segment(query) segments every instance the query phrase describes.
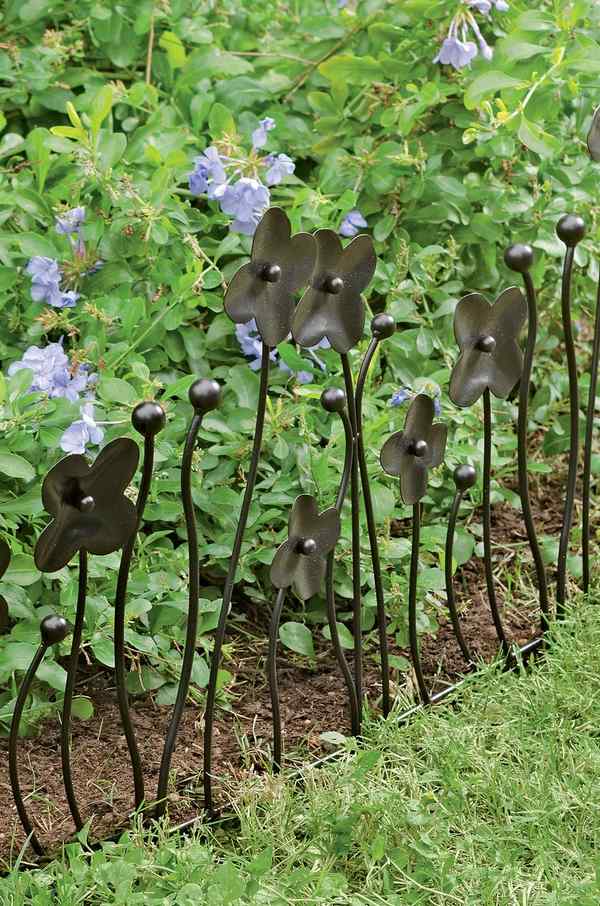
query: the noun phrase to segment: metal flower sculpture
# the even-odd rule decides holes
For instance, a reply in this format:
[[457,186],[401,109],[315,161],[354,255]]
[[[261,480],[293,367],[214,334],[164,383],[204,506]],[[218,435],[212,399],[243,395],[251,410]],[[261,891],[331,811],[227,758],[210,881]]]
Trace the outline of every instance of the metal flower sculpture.
[[327,229],[316,231],[317,255],[316,265],[311,280],[311,286],[305,293],[297,307],[292,324],[292,333],[295,340],[300,346],[311,347],[326,338],[338,353],[345,354],[361,339],[365,318],[365,304],[361,294],[372,278],[376,268],[376,256],[371,238],[366,235],[359,235],[344,248],[336,233]]
[[226,292],[224,303],[225,311],[235,323],[244,324],[254,318],[264,343],[272,347],[283,341],[290,333],[294,309],[294,293],[307,283],[314,266],[316,251],[315,240],[311,234],[301,233],[291,236],[290,222],[282,209],[274,207],[266,211],[257,228],[253,242],[250,262],[242,266],[234,276]]
[[293,584],[296,592],[302,600],[307,600],[318,592],[324,579],[326,568],[325,558],[335,546],[340,534],[340,517],[337,508],[331,508],[319,514],[316,499],[310,495],[301,495],[296,499],[289,517],[288,530],[288,538],[277,550],[271,568],[271,579],[275,588],[286,588]]
[[429,468],[438,467],[443,461],[447,437],[447,427],[442,424],[433,425],[434,411],[434,402],[428,395],[420,394],[413,399],[408,411],[403,431],[397,432],[390,437],[383,446],[380,459],[382,467],[387,474],[400,478],[401,497],[406,505],[415,505],[426,494]]
[[119,438],[106,445],[91,467],[84,456],[77,454],[67,456],[56,464],[47,475],[42,486],[42,498],[45,510],[55,517],[39,538],[35,550],[35,564],[43,572],[53,572],[65,566],[78,550],[100,555],[108,554],[122,547],[136,528],[136,507],[124,494],[137,468],[139,453],[136,443],[128,438]]
[[524,297],[518,287],[510,287],[502,293],[492,306],[480,293],[471,293],[461,299],[456,307],[454,321],[454,331],[460,354],[451,375],[449,394],[451,399],[458,407],[471,407],[488,388],[495,397],[506,399],[521,378],[523,358],[518,342],[519,334],[527,319],[527,305]]

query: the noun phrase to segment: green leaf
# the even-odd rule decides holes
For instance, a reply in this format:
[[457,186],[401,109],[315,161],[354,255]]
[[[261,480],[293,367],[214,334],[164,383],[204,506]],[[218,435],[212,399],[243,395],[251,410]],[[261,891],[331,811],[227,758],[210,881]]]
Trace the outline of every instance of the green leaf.
[[180,38],[173,31],[165,31],[161,36],[159,42],[159,46],[166,51],[169,64],[173,69],[184,67],[187,58],[184,46]]
[[281,625],[279,632],[279,636],[283,645],[293,651],[311,658],[315,656],[312,634],[310,630],[306,625],[296,622],[288,622]]
[[[353,649],[354,644],[353,636],[345,625],[339,622],[336,623],[340,645],[344,648],[349,650]],[[329,641],[331,641],[331,633],[329,625],[323,628],[323,636]]]
[[101,379],[98,385],[98,393],[100,397],[108,402],[129,405],[136,403],[138,399],[138,394],[131,384],[122,379],[110,377],[106,377]]
[[236,129],[234,119],[229,109],[222,104],[217,102],[212,107],[209,114],[209,130],[212,138],[218,138],[224,135],[232,136],[236,134]]
[[547,133],[537,125],[527,120],[523,113],[518,132],[519,139],[525,146],[536,153],[543,158],[549,158],[554,156],[561,148],[561,144],[559,140]]
[[35,470],[28,461],[19,455],[5,452],[0,452],[0,475],[21,479],[27,482],[33,480],[36,474]]
[[96,96],[92,105],[90,119],[92,130],[95,135],[98,133],[103,122],[109,114],[112,108],[114,96],[114,88],[110,85],[105,85],[100,90]]
[[366,85],[381,80],[382,74],[381,64],[374,57],[366,55],[356,56],[349,54],[339,54],[321,64],[318,69],[321,75],[333,82],[341,81],[353,85]]
[[17,554],[12,557],[10,565],[5,574],[2,580],[21,586],[28,586],[33,584],[39,580],[41,574],[35,566],[33,557],[27,554]]
[[476,108],[484,98],[494,96],[498,91],[508,88],[519,88],[524,87],[527,83],[513,77],[501,71],[487,71],[474,79],[465,92],[464,101],[465,107],[470,110]]

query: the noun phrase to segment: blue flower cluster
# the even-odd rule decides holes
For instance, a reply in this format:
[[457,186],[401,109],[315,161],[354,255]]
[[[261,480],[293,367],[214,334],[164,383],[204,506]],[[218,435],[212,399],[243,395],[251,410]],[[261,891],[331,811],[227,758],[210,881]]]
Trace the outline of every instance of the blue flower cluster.
[[344,217],[340,226],[339,231],[340,235],[350,238],[356,236],[360,230],[365,228],[368,226],[367,222],[359,210],[355,209],[347,213]]
[[[9,366],[8,375],[11,376],[26,368],[32,372],[32,380],[27,392],[42,392],[50,398],[64,398],[74,403],[81,402],[81,419],[77,420],[63,433],[60,443],[62,450],[68,453],[85,453],[87,443],[100,444],[105,434],[94,421],[93,406],[93,388],[96,381],[96,374],[90,374],[88,366],[72,364],[64,350],[62,338],[59,342],[49,344],[45,347],[30,346],[25,352],[21,360],[14,362]],[[82,400],[81,394],[85,394]]]
[[197,196],[206,195],[208,199],[218,201],[223,213],[233,218],[231,230],[252,236],[262,215],[270,203],[269,187],[277,185],[294,172],[295,165],[292,159],[284,153],[272,154],[261,157],[256,153],[265,146],[268,140],[268,133],[275,128],[275,121],[268,117],[261,120],[252,134],[252,153],[246,161],[212,145],[194,159],[194,168],[188,177],[190,193]]
[[[258,371],[262,363],[262,340],[257,327],[256,321],[253,319],[244,324],[237,324],[235,328],[236,337],[242,351],[249,359],[249,365],[252,370]],[[301,370],[295,373],[278,355],[277,350],[273,349],[270,353],[270,359],[273,363],[277,363],[280,370],[290,375],[294,375],[298,384],[307,384],[313,382],[313,371]],[[318,349],[330,349],[330,343],[325,337],[317,346],[306,349],[313,361],[322,371],[326,371],[326,365],[314,352]]]
[[[509,6],[506,0],[463,0],[462,6],[452,19],[447,35],[434,61],[451,66],[458,70],[470,65],[471,61],[480,53],[484,59],[491,60],[493,56],[493,50],[486,41],[473,14],[472,10],[488,17],[494,9],[500,12],[508,11]],[[476,40],[470,40],[469,33],[470,31]]]
[[408,402],[413,400],[418,394],[425,394],[429,396],[433,399],[435,416],[439,417],[441,413],[441,390],[439,386],[433,382],[426,382],[416,390],[407,387],[403,387],[396,391],[394,393],[390,399],[390,406],[401,406]]

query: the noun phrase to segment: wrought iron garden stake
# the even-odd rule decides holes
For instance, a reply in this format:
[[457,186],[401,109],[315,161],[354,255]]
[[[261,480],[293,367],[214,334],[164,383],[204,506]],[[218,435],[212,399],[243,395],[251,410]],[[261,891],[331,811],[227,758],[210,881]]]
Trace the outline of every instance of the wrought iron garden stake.
[[165,426],[165,412],[156,401],[147,401],[136,406],[132,414],[132,425],[144,438],[144,449],[142,473],[136,504],[136,527],[124,547],[122,552],[115,597],[114,634],[115,680],[117,697],[122,724],[131,762],[134,784],[134,799],[136,809],[140,808],[145,798],[143,771],[134,728],[131,720],[126,682],[125,655],[125,609],[127,588],[132,557],[136,538],[146,505],[151,483],[153,470],[155,437]]
[[395,322],[391,315],[383,313],[374,317],[371,324],[372,338],[362,363],[357,381],[355,402],[356,410],[357,440],[356,444],[369,541],[377,606],[377,618],[382,686],[382,708],[384,716],[388,715],[391,707],[389,681],[389,673],[387,627],[385,600],[383,589],[377,532],[374,509],[370,487],[367,464],[364,446],[362,408],[363,394],[370,366],[381,341],[392,336],[395,331]]
[[483,504],[484,563],[488,600],[497,636],[504,654],[508,655],[509,647],[496,597],[492,558],[491,519],[491,478],[492,430],[491,393],[504,400],[518,382],[522,371],[522,356],[518,341],[519,335],[527,316],[526,303],[519,289],[512,287],[504,291],[491,306],[485,297],[478,293],[471,293],[461,299],[455,309],[454,330],[460,354],[452,373],[450,383],[450,397],[457,406],[469,407],[483,394],[484,422]]
[[564,607],[566,599],[567,559],[574,509],[579,450],[579,401],[577,365],[571,317],[571,304],[572,270],[576,246],[585,234],[585,224],[582,218],[576,215],[564,215],[557,224],[557,234],[566,247],[561,290],[561,308],[569,384],[570,444],[567,481],[567,487],[559,546],[557,580],[557,618],[564,616]]
[[413,666],[421,699],[425,704],[429,704],[430,698],[425,681],[420,658],[417,629],[417,588],[421,514],[420,501],[426,495],[429,468],[437,467],[443,463],[447,437],[447,427],[442,424],[433,425],[434,405],[431,397],[419,393],[413,400],[408,410],[403,431],[397,432],[386,441],[381,452],[381,465],[387,474],[400,478],[400,490],[404,504],[413,506],[411,558],[409,580],[409,641]]
[[56,615],[50,615],[43,619],[40,626],[41,642],[21,684],[16,701],[11,724],[9,740],[9,773],[12,791],[19,818],[26,835],[35,853],[41,857],[44,851],[33,829],[23,797],[20,786],[18,764],[18,740],[22,713],[34,679],[38,669],[47,651],[51,646],[59,643],[65,639],[69,633],[70,627],[65,619]]
[[251,261],[240,268],[228,287],[224,302],[225,311],[235,323],[246,323],[254,317],[262,339],[261,374],[252,454],[242,504],[223,592],[223,599],[214,640],[205,710],[203,767],[204,805],[209,815],[213,813],[212,780],[212,746],[218,675],[227,622],[241,549],[257,476],[263,437],[268,389],[269,366],[272,349],[289,335],[294,314],[294,292],[306,283],[313,268],[315,257],[315,244],[312,235],[301,233],[292,236],[289,220],[280,208],[271,208],[266,212],[257,228],[252,245]]
[[528,412],[530,385],[537,334],[537,306],[535,289],[529,272],[533,262],[533,251],[530,246],[522,244],[514,244],[506,250],[504,258],[506,265],[512,270],[522,275],[526,292],[527,308],[527,337],[519,389],[517,436],[518,485],[526,531],[536,573],[541,617],[541,628],[544,633],[549,626],[550,610],[546,572],[537,536],[532,510],[529,486],[527,445],[528,429]]
[[189,390],[189,399],[194,409],[194,414],[187,434],[181,468],[181,491],[188,541],[189,585],[186,636],[179,683],[173,713],[169,724],[161,759],[157,792],[156,817],[162,816],[165,810],[171,760],[181,719],[184,709],[190,685],[197,640],[199,589],[199,560],[196,522],[191,487],[192,460],[198,434],[204,415],[219,406],[221,395],[221,388],[216,381],[208,379],[194,381]]
[[453,475],[456,491],[448,523],[445,550],[445,579],[448,608],[453,630],[462,654],[468,665],[474,661],[463,635],[455,600],[453,570],[452,572],[455,529],[460,505],[467,490],[474,486],[476,479],[476,469],[470,464],[461,464],[454,471]]

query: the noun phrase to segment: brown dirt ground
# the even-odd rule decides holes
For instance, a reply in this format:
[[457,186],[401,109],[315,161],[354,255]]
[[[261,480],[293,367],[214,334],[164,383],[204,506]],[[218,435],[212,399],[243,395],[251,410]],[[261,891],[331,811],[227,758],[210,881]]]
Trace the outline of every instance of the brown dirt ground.
[[[84,820],[93,817],[91,838],[109,835],[132,807],[132,786],[125,740],[121,732],[111,671],[83,669],[77,691],[89,695],[95,707],[92,720],[73,722],[73,764],[75,788]],[[225,665],[235,676],[231,712],[220,711],[215,727],[214,769],[218,799],[219,779],[236,781],[265,770],[270,761],[271,715],[269,692],[264,673],[265,642],[258,642],[248,650],[247,635],[233,650],[248,652]],[[292,655],[280,653],[278,664],[285,751],[317,757],[324,752],[320,733],[333,730],[350,732],[343,684],[331,654],[325,647],[317,653],[317,666],[310,668]],[[51,850],[72,833],[73,828],[62,789],[58,720],[44,723],[38,736],[20,741],[21,781],[40,841]],[[169,805],[170,818],[178,823],[194,816],[201,806],[202,708],[190,704],[185,710],[172,763],[173,785]],[[486,600],[482,561],[474,558],[458,572],[455,582],[465,638],[477,658],[488,661],[494,658],[498,648]],[[132,716],[144,765],[148,796],[156,789],[162,746],[172,708],[157,706],[150,696],[132,702]],[[422,662],[433,691],[462,676],[466,668],[448,620],[442,613],[438,635],[422,638]],[[14,860],[24,841],[13,803],[8,779],[7,740],[1,739],[0,752],[0,813],[5,817],[0,828],[0,864]],[[497,559],[507,568],[520,556],[519,543],[527,540],[519,514],[504,504],[493,508],[493,530]],[[539,533],[555,534],[561,521],[561,477],[555,476],[536,487],[535,515]],[[534,599],[504,613],[507,634],[519,645],[537,634],[539,611]],[[378,668],[370,648],[365,659],[365,691],[371,708],[377,706],[381,689]],[[501,604],[503,589],[499,582],[497,592]],[[408,654],[392,647],[391,652]]]

